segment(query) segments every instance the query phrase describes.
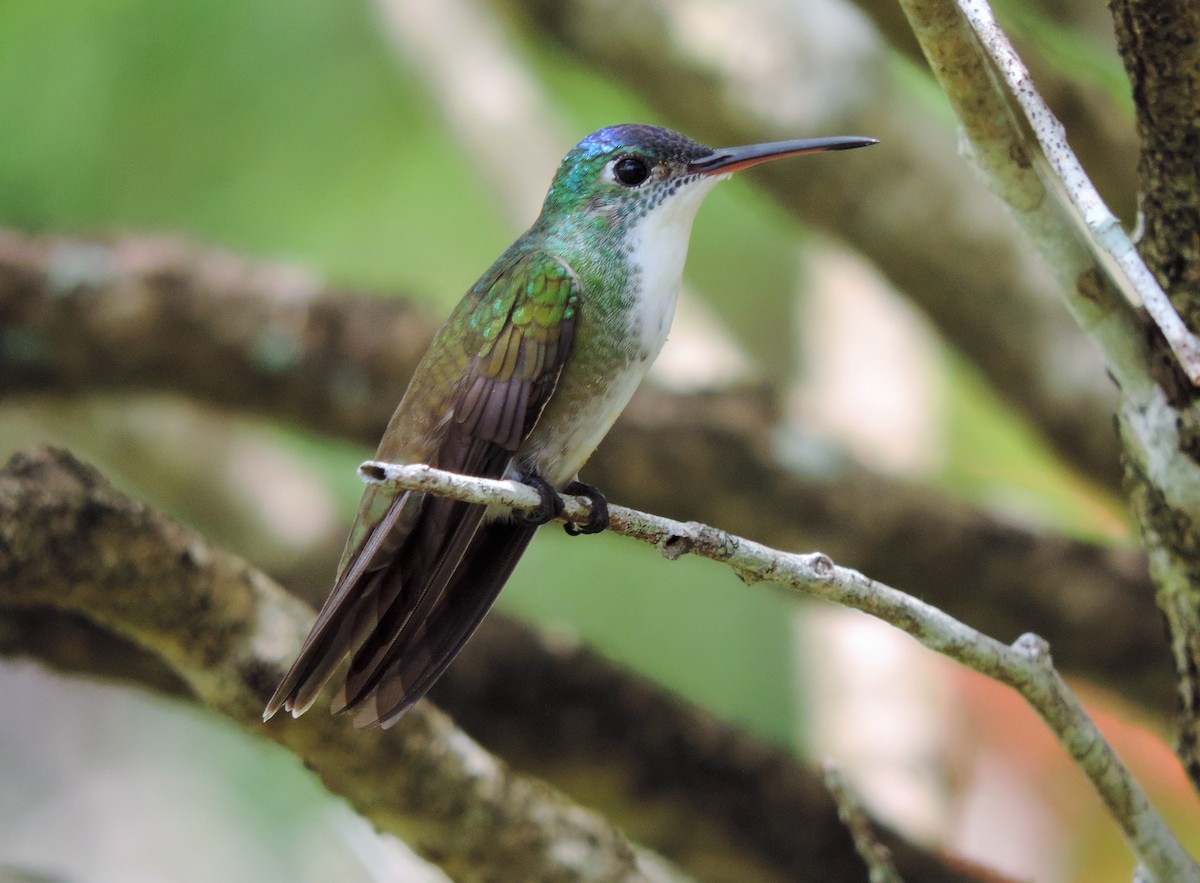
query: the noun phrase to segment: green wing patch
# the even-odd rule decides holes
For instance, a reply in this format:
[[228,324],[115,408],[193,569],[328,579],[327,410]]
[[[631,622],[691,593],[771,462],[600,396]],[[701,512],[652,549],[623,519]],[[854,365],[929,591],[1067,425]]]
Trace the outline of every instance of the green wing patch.
[[537,421],[556,384],[573,339],[579,300],[579,285],[570,268],[544,252],[527,253],[501,271],[492,281],[485,297],[490,306],[476,312],[471,324],[478,344],[469,366],[454,415],[459,427],[467,436],[514,452]]

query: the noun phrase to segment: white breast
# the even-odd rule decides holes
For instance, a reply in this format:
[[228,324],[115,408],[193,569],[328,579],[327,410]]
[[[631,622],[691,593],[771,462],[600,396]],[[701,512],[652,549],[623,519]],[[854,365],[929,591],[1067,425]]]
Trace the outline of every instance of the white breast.
[[690,183],[644,217],[631,233],[629,240],[631,266],[635,275],[636,305],[630,320],[638,324],[637,337],[641,342],[645,361],[642,375],[657,356],[666,340],[675,309],[694,218],[702,201],[719,177],[702,177]]
[[627,239],[629,263],[633,274],[634,302],[629,312],[629,337],[639,342],[638,354],[607,382],[599,396],[560,423],[553,400],[530,440],[533,456],[540,474],[557,487],[572,479],[604,438],[637,389],[666,340],[676,306],[693,220],[702,200],[719,177],[713,176],[693,181],[642,218]]

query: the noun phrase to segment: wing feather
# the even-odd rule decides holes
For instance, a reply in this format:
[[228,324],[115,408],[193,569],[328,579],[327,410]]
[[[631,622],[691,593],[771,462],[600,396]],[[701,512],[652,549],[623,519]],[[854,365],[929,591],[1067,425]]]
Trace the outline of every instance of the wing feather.
[[423,696],[448,666],[484,618],[524,552],[536,528],[504,522],[492,522],[483,525],[455,572],[452,583],[446,587],[444,603],[430,612],[423,624],[423,630],[413,652],[397,655],[384,674],[376,691],[364,697],[354,711],[354,722],[357,727],[391,726]]
[[[351,661],[334,704],[336,711],[352,711],[356,725],[391,724],[420,697],[454,657],[487,612],[531,538],[534,529],[502,522],[484,523],[485,507],[375,487],[367,488],[334,587],[295,663],[266,707],[266,718],[282,707],[298,715],[311,705],[324,682],[348,655]],[[569,267],[543,252],[515,249],[502,258],[464,299],[424,359],[389,429],[401,432],[412,423],[435,428],[439,434],[429,456],[420,454],[441,468],[484,477],[503,477],[550,399],[572,345],[579,307],[579,284]],[[420,413],[422,378],[445,379],[447,346],[463,333],[465,360],[447,415]],[[396,457],[387,435],[380,447],[380,458]]]

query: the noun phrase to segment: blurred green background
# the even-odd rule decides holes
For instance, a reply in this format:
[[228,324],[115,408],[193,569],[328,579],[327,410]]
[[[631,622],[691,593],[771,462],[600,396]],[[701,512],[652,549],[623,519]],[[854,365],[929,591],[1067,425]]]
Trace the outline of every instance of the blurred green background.
[[[171,5],[147,0],[0,0],[0,224],[24,231],[111,235],[167,231],[240,252],[310,266],[336,284],[428,301],[432,312],[442,315],[518,231],[509,224],[490,183],[472,164],[419,80],[385,40],[371,5],[323,0],[222,0]],[[804,749],[807,731],[795,602],[768,590],[748,590],[724,569],[694,559],[668,564],[647,549],[610,535],[575,542],[545,530],[502,595],[501,608],[592,641],[608,654],[769,739]],[[686,276],[769,379],[785,388],[799,363],[793,330],[803,253],[812,240],[743,181],[718,187],[697,222]],[[1115,507],[1056,462],[1038,438],[1005,409],[967,365],[939,346],[937,358],[944,381],[937,468],[927,478],[957,497],[1014,508],[1030,518],[1092,536],[1121,530]],[[120,426],[90,419],[114,402],[86,408],[10,402],[0,434],[4,454],[43,438],[64,442],[98,462],[123,485],[261,564],[257,548],[225,521],[227,503],[184,498],[112,453],[111,437],[135,435],[147,447],[169,430],[151,420]],[[628,121],[671,123],[647,112],[634,97],[558,55],[515,40],[572,140],[602,125]],[[222,806],[240,806],[236,822],[261,834],[267,850],[279,849],[280,793],[300,795],[291,807],[318,806],[321,799],[299,767],[261,747],[233,747],[240,737],[226,733],[238,798],[206,796]],[[360,488],[353,470],[370,452],[228,415],[210,415],[301,464],[335,503],[337,523],[348,525]],[[183,709],[164,716],[153,702],[137,701],[129,713],[146,715],[141,731],[191,733],[225,726]],[[17,830],[11,815],[0,819],[0,867],[6,862],[4,829]],[[228,879],[269,879],[261,869]],[[897,64],[898,76],[921,78]]]
[[[136,231],[170,231],[241,252],[313,266],[333,283],[431,301],[431,311],[442,315],[518,232],[505,223],[489,182],[480,178],[425,96],[381,38],[371,6],[306,0],[302,4],[223,2],[175,8],[149,2],[15,3],[2,8],[18,22],[0,33],[6,136],[0,140],[0,222],[24,230],[111,234]],[[503,601],[541,619],[589,624],[584,631],[619,659],[637,659],[653,673],[784,742],[794,737],[793,684],[753,658],[765,641],[786,647],[789,604],[766,592],[738,592],[726,573],[691,562],[669,568],[629,543],[603,536],[593,543],[538,542]],[[731,273],[756,274],[737,290],[760,291],[780,308],[794,285],[793,236],[753,193],[742,189],[715,196],[695,242],[689,277],[728,280]],[[596,109],[586,106],[587,79],[574,75],[557,105],[581,135],[608,122],[644,117],[611,89],[601,86]],[[303,443],[302,458],[325,475],[349,522],[361,488],[353,469],[370,451]],[[188,518],[154,488],[134,488]],[[601,594],[584,584],[584,574],[600,574]],[[118,466],[127,486],[138,485],[138,473]],[[731,615],[745,630],[720,629]],[[704,632],[732,641],[697,641]],[[667,620],[693,628],[664,630]],[[726,246],[705,250],[704,239]],[[253,561],[254,548],[238,548]]]

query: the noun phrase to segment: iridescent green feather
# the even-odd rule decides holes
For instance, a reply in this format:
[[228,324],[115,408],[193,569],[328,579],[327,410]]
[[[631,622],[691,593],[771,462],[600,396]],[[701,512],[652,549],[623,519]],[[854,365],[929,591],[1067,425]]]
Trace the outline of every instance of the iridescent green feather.
[[[528,432],[551,394],[568,351],[579,306],[579,286],[570,268],[544,251],[511,248],[475,286],[438,332],[394,417],[377,453],[377,459],[399,462],[433,462],[444,441],[447,411],[453,409],[460,424],[473,408],[476,423],[463,428],[472,436],[492,397],[518,396],[524,386],[524,408],[511,414],[511,432],[501,434],[499,425],[479,426],[487,440],[500,443],[512,451]],[[365,490],[337,572],[342,575],[397,497],[394,491],[373,486]],[[441,390],[445,395],[432,398],[413,395],[420,390]],[[472,463],[439,464],[471,473]],[[504,401],[492,404],[492,413],[504,414]],[[411,525],[412,517],[401,519],[401,529]],[[422,498],[414,494],[410,504],[415,508]]]

